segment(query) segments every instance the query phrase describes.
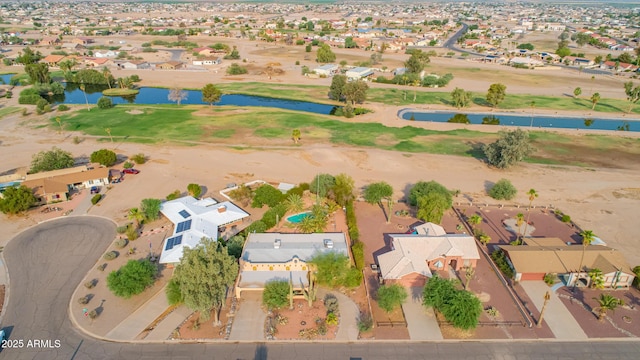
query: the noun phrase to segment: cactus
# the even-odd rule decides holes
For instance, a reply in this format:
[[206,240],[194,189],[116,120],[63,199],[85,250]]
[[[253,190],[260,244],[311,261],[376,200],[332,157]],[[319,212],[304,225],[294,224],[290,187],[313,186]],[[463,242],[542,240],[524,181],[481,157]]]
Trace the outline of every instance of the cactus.
[[289,309],[292,310],[294,309],[293,294],[293,285],[291,277],[290,276],[289,287]]
[[309,271],[308,275],[309,285],[306,289],[303,285],[304,292],[303,294],[305,299],[308,301],[309,307],[312,307],[313,303],[314,299],[315,301],[317,289],[314,285],[314,279],[313,275],[311,271]]

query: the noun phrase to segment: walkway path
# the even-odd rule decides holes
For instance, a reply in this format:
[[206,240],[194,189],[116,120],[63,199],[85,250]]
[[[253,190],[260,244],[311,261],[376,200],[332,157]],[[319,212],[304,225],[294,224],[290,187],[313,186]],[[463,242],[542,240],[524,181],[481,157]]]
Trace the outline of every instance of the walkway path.
[[409,295],[402,306],[407,324],[410,338],[412,340],[442,340],[443,337],[434,312],[433,309],[426,309],[422,304],[422,288],[411,288]]
[[558,297],[556,293],[542,281],[523,281],[519,283],[540,312],[544,302],[544,295],[548,290],[551,297],[545,311],[544,319],[557,339],[568,340],[576,340],[587,339],[587,336],[574,318]]
[[331,293],[336,296],[339,302],[340,319],[340,323],[335,341],[354,341],[358,339],[359,331],[357,325],[359,314],[359,310],[356,304],[348,297],[341,293],[336,291]]
[[183,305],[177,308],[157,324],[154,328],[145,338],[145,340],[166,340],[170,338],[176,328],[178,328],[194,311]]
[[[133,340],[155,320],[165,312],[169,306],[164,288],[163,288],[133,313],[124,320],[108,333],[105,337],[110,339],[119,340]],[[174,328],[180,323],[183,321],[179,321]]]

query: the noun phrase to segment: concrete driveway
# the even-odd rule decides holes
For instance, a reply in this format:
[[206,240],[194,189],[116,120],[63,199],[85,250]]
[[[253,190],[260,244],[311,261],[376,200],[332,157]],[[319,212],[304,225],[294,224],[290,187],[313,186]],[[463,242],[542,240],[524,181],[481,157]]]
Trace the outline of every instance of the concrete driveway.
[[242,299],[238,310],[235,315],[229,339],[230,340],[241,341],[239,340],[250,341],[260,341],[264,340],[264,328],[266,317],[266,313],[261,309],[262,292],[246,292],[242,294]]
[[570,340],[576,340],[587,339],[587,336],[578,323],[573,317],[569,311],[558,297],[544,281],[522,281],[520,284],[539,311],[541,310],[544,303],[544,296],[548,290],[551,296],[545,310],[544,319],[557,339]]
[[433,309],[426,309],[422,304],[422,288],[414,287],[409,290],[409,295],[402,306],[407,324],[410,337],[411,340],[442,340],[443,337],[435,316]]

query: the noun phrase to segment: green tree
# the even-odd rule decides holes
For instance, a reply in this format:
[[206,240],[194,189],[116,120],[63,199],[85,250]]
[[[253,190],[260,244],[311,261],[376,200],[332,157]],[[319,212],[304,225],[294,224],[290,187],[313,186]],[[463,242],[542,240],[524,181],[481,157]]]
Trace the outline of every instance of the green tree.
[[260,208],[265,204],[272,208],[281,202],[283,198],[283,194],[277,189],[272,186],[267,184],[263,184],[256,190],[253,199],[251,207],[256,208]]
[[25,65],[34,64],[41,60],[43,58],[42,54],[38,51],[34,52],[31,48],[27,46],[28,47],[24,48],[22,52],[20,52],[16,58],[15,62],[21,64]]
[[216,87],[212,84],[207,84],[203,87],[202,92],[202,101],[209,104],[211,106],[215,103],[219,101],[222,95],[221,91]]
[[499,83],[495,83],[490,85],[486,97],[487,102],[491,104],[492,107],[496,107],[505,99],[506,93],[506,85]]
[[600,100],[600,95],[597,91],[596,93],[593,93],[590,99],[592,103],[592,110],[594,110],[597,104]]
[[423,181],[419,181],[412,187],[409,193],[409,204],[413,206],[418,205],[418,198],[433,192],[442,194],[446,196],[448,202],[452,202],[452,196],[450,191],[445,187],[441,184],[435,181],[431,181],[427,182]]
[[449,200],[442,193],[432,192],[431,193],[418,197],[418,206],[417,217],[422,220],[427,222],[440,223],[445,211],[451,207],[451,200]]
[[317,52],[317,62],[322,63],[330,63],[335,61],[336,60],[336,56],[332,51],[329,45],[325,43],[322,43],[318,49]]
[[237,259],[241,257],[242,252],[245,241],[245,237],[241,235],[235,235],[230,239],[228,240],[226,245],[228,254],[233,257]]
[[65,151],[54,146],[50,151],[42,151],[34,155],[32,159],[30,172],[35,173],[60,169],[68,168],[73,166],[75,162],[70,152]]
[[109,167],[116,163],[117,159],[116,153],[110,150],[106,149],[101,149],[92,153],[89,160],[93,163],[98,163],[104,166]]
[[289,294],[290,286],[288,281],[282,280],[274,280],[266,283],[264,289],[262,296],[262,303],[270,310],[283,308],[289,301]]
[[451,93],[452,102],[455,108],[460,108],[468,106],[471,101],[472,95],[472,93],[460,88],[456,87]]
[[431,307],[438,311],[444,307],[451,294],[456,291],[455,282],[452,280],[440,278],[436,273],[428,281],[423,289],[423,305],[426,307]]
[[330,190],[335,187],[336,180],[334,176],[330,174],[322,173],[324,174],[319,174],[314,177],[312,181],[309,185],[309,189],[311,193],[318,195],[320,198],[324,198],[328,197]]
[[161,205],[161,200],[152,198],[142,199],[141,203],[140,210],[144,215],[146,221],[153,221],[158,219],[159,217]]
[[347,48],[358,48],[358,47],[357,43],[352,39],[354,38],[350,36],[345,38],[345,42],[344,47]]
[[604,321],[606,315],[609,310],[613,311],[619,306],[624,305],[623,300],[616,298],[611,295],[602,293],[599,298],[592,298],[597,301],[599,306],[596,308],[598,312],[598,321]]
[[313,257],[310,262],[314,270],[314,277],[318,284],[333,288],[341,287],[342,286],[351,288],[359,286],[362,279],[362,273],[350,264],[349,256],[333,251],[318,254]]
[[571,49],[565,46],[558,48],[555,53],[562,58],[571,55]]
[[110,97],[105,96],[101,96],[103,97],[100,97],[97,103],[98,108],[101,109],[109,109],[113,107],[113,103]]
[[165,291],[169,305],[179,305],[183,303],[184,299],[180,290],[180,286],[178,282],[173,277],[167,284]]
[[431,62],[428,54],[423,52],[420,50],[413,50],[409,59],[405,61],[404,65],[408,73],[418,74],[421,73],[427,63]]
[[627,99],[630,103],[628,113],[630,113],[634,104],[638,102],[640,99],[640,85],[634,87],[633,84],[634,85],[632,81],[628,81],[630,82],[625,82],[624,85],[625,93],[627,97]]
[[378,304],[382,309],[388,313],[401,306],[408,296],[406,289],[402,286],[398,284],[392,284],[390,285],[383,285],[378,288],[377,293],[377,298]]
[[344,97],[345,87],[347,83],[347,77],[344,75],[336,75],[333,76],[328,95],[331,100],[341,101]]
[[574,93],[574,97],[579,97],[582,93],[582,89],[580,87],[576,87],[573,92]]
[[493,186],[489,192],[490,197],[497,200],[510,200],[514,198],[517,192],[516,187],[507,179],[504,178],[497,181]]
[[479,215],[477,214],[475,214],[468,218],[468,223],[475,229],[477,225],[481,224],[483,220],[483,218]]
[[357,103],[362,103],[366,100],[367,92],[369,88],[367,84],[362,80],[358,80],[347,83],[344,88],[344,94],[345,100],[353,105]]
[[35,63],[33,64],[29,64],[25,65],[25,71],[29,77],[32,84],[50,84],[51,80],[47,63]]
[[474,329],[477,325],[480,317],[483,311],[482,305],[479,299],[471,292],[464,290],[456,290],[447,300],[447,305],[443,307],[441,312],[445,317],[454,327],[466,330]]
[[495,142],[484,146],[483,150],[490,165],[503,169],[511,166],[522,160],[531,154],[534,150],[530,144],[529,133],[520,129],[517,129],[512,131],[501,131],[499,139]]
[[387,223],[389,224],[391,215],[392,205],[393,188],[388,183],[384,182],[379,182],[371,184],[365,189],[364,194],[364,198],[367,203],[373,204],[377,204],[384,210],[383,200],[386,200],[388,208],[386,212]]
[[335,202],[341,206],[346,206],[346,204],[354,199],[354,193],[355,183],[353,178],[346,174],[342,173],[335,177],[335,181],[334,186],[330,189],[329,193],[329,197],[333,199]]
[[297,194],[290,194],[285,201],[285,205],[286,205],[288,211],[296,213],[302,211],[304,208],[304,202],[301,196]]
[[6,214],[17,214],[25,211],[35,204],[37,200],[31,189],[23,185],[18,186],[14,186],[6,188],[0,197],[0,211]]
[[135,221],[137,228],[143,222],[145,218],[144,213],[139,210],[139,208],[130,208],[128,212],[127,216],[129,220],[131,220]]
[[130,260],[123,266],[119,269],[111,272],[107,278],[107,286],[114,295],[128,299],[133,296],[141,293],[155,282],[155,276],[157,272],[157,267],[147,259],[142,260]]
[[584,230],[579,234],[582,238],[582,245],[583,247],[580,261],[579,266],[577,270],[578,276],[574,281],[573,285],[574,289],[577,286],[578,280],[583,271],[584,257],[586,250],[587,246],[589,246],[595,239],[595,235],[592,230]]
[[194,248],[185,248],[180,262],[175,270],[174,277],[179,284],[184,298],[184,304],[191,309],[199,312],[202,320],[208,320],[212,309],[214,314],[214,325],[220,325],[219,312],[224,304],[228,288],[233,285],[238,273],[239,266],[235,258],[229,255],[215,240],[205,238]]
[[179,107],[181,103],[181,102],[186,99],[187,99],[188,95],[188,93],[180,88],[175,87],[177,88],[174,88],[170,89],[169,93],[168,98],[169,101],[176,102]]
[[187,185],[187,191],[192,197],[197,198],[201,196],[202,190],[201,186],[199,184],[191,183]]

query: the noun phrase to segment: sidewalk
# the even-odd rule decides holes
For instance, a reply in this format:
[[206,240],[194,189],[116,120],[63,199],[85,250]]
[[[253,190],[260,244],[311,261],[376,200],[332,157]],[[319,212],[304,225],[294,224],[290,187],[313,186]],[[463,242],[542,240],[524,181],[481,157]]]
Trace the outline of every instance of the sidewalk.
[[194,312],[185,306],[181,306],[177,308],[161,321],[157,324],[153,330],[146,336],[144,340],[167,340],[172,334],[177,327],[185,321],[186,318]]
[[552,331],[556,339],[567,340],[580,340],[588,338],[578,323],[573,317],[569,311],[558,297],[556,293],[542,281],[522,281],[520,284],[539,311],[540,311],[544,303],[544,294],[548,291],[551,296],[545,310],[544,320]]
[[410,294],[402,305],[411,341],[412,340],[442,340],[443,338],[441,331],[436,318],[433,309],[426,309],[422,304],[422,288],[411,288]]
[[[152,322],[166,311],[169,305],[163,288],[154,295],[149,301],[144,304],[104,336],[107,338],[117,340],[133,340],[149,326]],[[183,321],[181,321],[174,326],[174,328]],[[163,327],[169,325],[163,325]]]

